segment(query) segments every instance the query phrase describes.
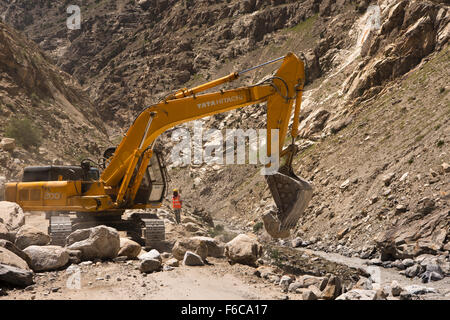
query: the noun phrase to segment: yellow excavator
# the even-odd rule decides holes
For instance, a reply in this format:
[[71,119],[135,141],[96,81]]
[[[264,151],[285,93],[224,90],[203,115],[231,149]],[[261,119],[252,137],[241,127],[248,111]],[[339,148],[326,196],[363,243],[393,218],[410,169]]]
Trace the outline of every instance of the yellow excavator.
[[[308,182],[293,173],[292,161],[298,149],[295,143],[298,129],[300,109],[305,78],[304,63],[293,53],[243,71],[234,73],[191,89],[184,88],[168,96],[160,102],[143,110],[131,126],[119,145],[106,150],[99,164],[87,159],[82,161],[80,166],[58,166],[28,167],[24,169],[22,181],[7,183],[5,190],[5,200],[18,203],[25,211],[45,211],[53,244],[64,245],[67,236],[73,231],[102,224],[127,232],[130,237],[150,247],[153,242],[164,240],[164,222],[148,209],[159,208],[167,193],[168,176],[162,155],[155,147],[157,139],[163,132],[180,124],[212,115],[260,103],[267,102],[267,157],[276,156],[285,160],[277,173],[265,176],[278,209],[270,211],[263,216],[264,225],[268,233],[275,238],[287,237],[312,198],[312,187]],[[209,93],[205,91],[237,79],[244,73],[283,60],[276,74],[255,85]],[[279,154],[271,154],[272,129],[279,129]],[[292,143],[283,150],[293,109],[294,113],[291,133]],[[128,209],[144,209],[125,219],[122,214]]]

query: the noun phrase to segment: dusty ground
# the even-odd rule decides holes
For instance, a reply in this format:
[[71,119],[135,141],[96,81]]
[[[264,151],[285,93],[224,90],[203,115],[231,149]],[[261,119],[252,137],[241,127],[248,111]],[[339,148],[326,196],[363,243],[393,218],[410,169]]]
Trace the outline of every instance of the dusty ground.
[[[165,271],[148,274],[142,274],[139,270],[139,261],[111,262],[98,262],[88,265],[77,265],[65,270],[35,274],[35,284],[24,289],[8,289],[8,295],[0,298],[6,300],[106,300],[110,299],[129,300],[238,300],[278,300],[282,299],[301,300],[301,294],[281,292],[280,287],[254,275],[255,268],[239,264],[231,265],[224,259],[208,258],[209,265],[201,267],[181,266],[170,271]],[[277,257],[273,263],[280,268],[281,273],[288,273],[297,276],[304,273],[322,276],[329,272],[340,275],[346,286],[365,273],[372,274],[374,269],[380,272],[380,287],[388,285],[395,279],[403,287],[410,285],[421,285],[420,280],[407,278],[399,274],[397,270],[366,266],[367,260],[301,248],[295,249],[274,245],[265,247],[270,257],[277,253]],[[450,278],[426,284],[426,286],[438,290],[439,294],[428,294],[420,297],[424,299],[437,299],[450,300]],[[43,214],[35,213],[26,215],[26,223],[45,231],[48,225]],[[241,230],[233,229],[236,233]]]

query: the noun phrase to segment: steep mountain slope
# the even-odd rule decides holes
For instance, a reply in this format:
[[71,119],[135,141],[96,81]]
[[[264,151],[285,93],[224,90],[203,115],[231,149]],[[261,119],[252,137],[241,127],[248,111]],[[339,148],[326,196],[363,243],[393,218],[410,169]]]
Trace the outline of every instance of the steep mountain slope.
[[96,110],[75,80],[70,76],[52,64],[38,46],[8,26],[0,22],[0,137],[4,137],[7,129],[15,120],[20,121],[25,118],[29,120],[33,127],[39,129],[41,147],[17,147],[12,151],[0,151],[0,174],[8,179],[17,179],[22,167],[27,164],[49,164],[53,161],[75,163],[85,157],[92,156],[98,157],[100,152],[99,147],[107,141],[106,130]]
[[[5,21],[22,30],[51,56],[57,64],[80,80],[113,133],[120,133],[141,109],[179,87],[195,85],[282,55],[289,51],[305,55],[308,83],[304,96],[300,139],[302,152],[296,161],[296,169],[315,184],[315,194],[296,234],[322,248],[348,253],[373,253],[377,236],[379,249],[396,256],[448,250],[448,199],[449,127],[448,66],[449,10],[447,1],[413,1],[391,0],[369,1],[334,0],[274,1],[263,0],[231,1],[79,1],[83,17],[81,30],[69,31],[65,24],[67,3],[63,1],[37,1],[33,3],[18,1],[0,1]],[[172,167],[172,185],[182,188],[186,206],[200,206],[228,221],[233,219],[251,227],[272,203],[263,178],[255,166],[203,166]],[[204,128],[263,128],[265,113],[262,105],[204,119]],[[253,72],[237,84],[255,83],[273,70],[273,65]],[[392,249],[390,236],[406,235],[398,244],[405,247]],[[171,146],[170,131],[163,140],[169,156]],[[413,248],[422,237],[426,243]],[[392,228],[393,233],[386,235],[382,232]]]

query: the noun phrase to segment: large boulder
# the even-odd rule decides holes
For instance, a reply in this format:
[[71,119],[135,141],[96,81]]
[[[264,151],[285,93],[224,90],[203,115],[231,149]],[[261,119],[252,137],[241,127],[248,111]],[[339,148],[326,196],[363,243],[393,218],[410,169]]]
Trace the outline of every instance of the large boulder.
[[32,226],[24,225],[18,231],[16,235],[15,245],[20,249],[24,249],[32,245],[44,246],[50,243],[51,239],[50,236],[38,229]]
[[38,272],[56,270],[60,269],[68,264],[69,260],[69,255],[63,247],[57,246],[36,246],[32,245],[23,250],[31,259],[31,267],[34,271]]
[[191,251],[197,254],[204,260],[208,257],[208,246],[206,241],[196,239],[192,238],[187,238],[189,239],[184,239],[178,240],[175,244],[172,249],[172,253],[175,258],[179,260],[183,260],[186,252]]
[[130,259],[133,259],[137,257],[140,253],[142,249],[141,245],[127,238],[120,238],[120,249],[118,253],[118,256],[125,256]]
[[200,236],[196,236],[191,238],[194,242],[195,241],[205,242],[208,248],[208,252],[207,256],[218,258],[220,258],[224,256],[224,247],[222,243],[218,240],[210,237]]
[[11,242],[3,239],[0,239],[0,247],[2,247],[10,251],[21,258],[22,259],[27,262],[28,265],[30,265],[31,261],[30,257],[24,252],[17,247]]
[[30,270],[28,263],[23,259],[22,258],[11,251],[3,247],[0,247],[0,264],[12,266],[25,270]]
[[0,201],[0,218],[7,227],[9,231],[15,231],[25,224],[25,217],[24,213],[22,209],[18,204],[11,202],[4,201]]
[[28,270],[21,269],[14,266],[6,265],[0,263],[0,284],[5,283],[10,285],[22,287],[26,287],[33,284],[33,272]]
[[253,266],[255,266],[258,258],[262,256],[262,247],[255,238],[249,236],[244,234],[240,234],[232,240],[226,244],[225,249],[225,253],[230,262],[243,264]]
[[79,250],[82,252],[81,256],[82,260],[87,261],[97,259],[113,259],[117,256],[120,249],[120,240],[119,233],[113,228],[107,227],[102,225],[93,228],[78,230],[72,233],[67,239],[68,250]]

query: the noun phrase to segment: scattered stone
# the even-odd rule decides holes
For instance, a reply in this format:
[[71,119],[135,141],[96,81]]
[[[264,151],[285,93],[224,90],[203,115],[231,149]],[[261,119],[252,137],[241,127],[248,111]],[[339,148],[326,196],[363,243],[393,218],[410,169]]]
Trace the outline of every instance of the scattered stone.
[[391,290],[392,296],[396,297],[400,295],[403,290],[404,289],[400,286],[398,282],[394,280],[391,284]]
[[119,256],[115,258],[112,260],[115,262],[124,262],[128,260],[129,258],[126,256]]
[[162,260],[160,253],[155,249],[153,249],[148,252],[143,254],[138,257],[140,259],[138,260],[143,260],[152,259],[160,261],[161,264]]
[[380,289],[376,290],[376,294],[375,295],[374,300],[387,300],[388,293],[387,295],[383,288],[378,288]]
[[330,300],[335,299],[340,295],[341,295],[342,289],[341,281],[338,277],[334,276],[331,276],[328,280],[327,284],[324,290],[323,290],[321,298],[326,300]]
[[23,250],[31,259],[31,267],[33,270],[38,272],[43,271],[57,270],[67,265],[69,261],[69,255],[64,248],[57,246],[36,246],[32,245]]
[[410,259],[404,259],[402,262],[403,265],[407,268],[408,268],[414,265],[415,264],[414,260]]
[[302,295],[302,299],[305,300],[317,300],[318,298],[318,297],[313,290],[308,289],[304,289]]
[[256,265],[256,261],[262,254],[262,247],[256,239],[244,234],[240,234],[232,240],[226,244],[225,248],[225,252],[227,257],[231,262],[254,266]]
[[411,295],[423,295],[429,293],[437,293],[436,289],[432,288],[415,285],[411,285],[404,288],[405,292]]
[[0,282],[6,283],[15,286],[22,287],[26,287],[33,284],[33,272],[19,268],[9,265],[0,264]]
[[382,182],[386,185],[384,186],[388,186],[392,183],[391,182],[395,175],[395,173],[390,173],[388,174],[387,174],[382,177]]
[[118,254],[118,256],[125,256],[130,259],[135,259],[140,253],[142,249],[141,245],[127,238],[120,238],[120,248]]
[[347,227],[338,232],[337,236],[338,240],[342,239],[350,230],[350,227]]
[[50,237],[46,234],[38,229],[32,226],[28,225],[24,225],[17,232],[15,244],[18,248],[23,249],[27,248],[29,246],[35,245],[40,246],[44,246],[50,243]]
[[361,277],[358,282],[357,282],[353,288],[354,289],[372,290],[373,290],[372,281],[367,278]]
[[448,163],[444,163],[440,166],[442,166],[442,170],[446,173],[449,173],[450,171],[450,165]]
[[112,259],[116,258],[120,249],[120,239],[119,234],[115,229],[101,225],[93,228],[77,230],[70,235],[67,239],[68,250],[80,250],[82,253],[82,260],[85,261],[97,259]]
[[404,205],[400,204],[396,206],[396,213],[403,213],[407,211],[407,207]]
[[172,258],[168,260],[165,263],[165,265],[172,267],[177,267],[179,266],[179,262],[176,258]]
[[282,289],[283,291],[287,291],[289,287],[289,286],[292,282],[293,281],[291,277],[286,275],[284,276],[282,276],[280,280],[279,285]]
[[404,264],[403,264],[401,260],[397,260],[391,263],[392,267],[394,267],[400,270],[405,270],[406,268]]
[[415,277],[420,273],[421,269],[420,265],[417,265],[417,264],[408,268],[404,271],[404,275],[410,278],[414,278]]
[[183,265],[190,266],[203,266],[204,264],[204,263],[201,257],[198,255],[190,251],[186,251],[183,261]]
[[169,259],[171,256],[171,254],[167,252],[163,252],[162,254],[161,252],[161,257],[164,259]]
[[3,138],[0,142],[0,149],[1,149],[5,151],[12,151],[14,150],[16,146],[15,143],[15,139],[11,138]]
[[347,292],[337,297],[336,300],[375,300],[376,298],[376,291],[374,290],[369,290],[355,289]]
[[142,260],[139,267],[139,270],[144,273],[149,273],[153,272],[158,271],[161,269],[161,263],[159,260],[155,259],[145,259],[147,260]]
[[297,248],[302,246],[303,240],[302,242],[301,238],[297,237],[296,238],[292,240],[291,244],[293,248]]
[[81,262],[80,265],[81,266],[89,266],[93,264],[93,262],[91,261],[83,261],[85,262]]
[[340,189],[343,190],[347,189],[349,187],[350,183],[350,179],[345,180],[340,186]]

